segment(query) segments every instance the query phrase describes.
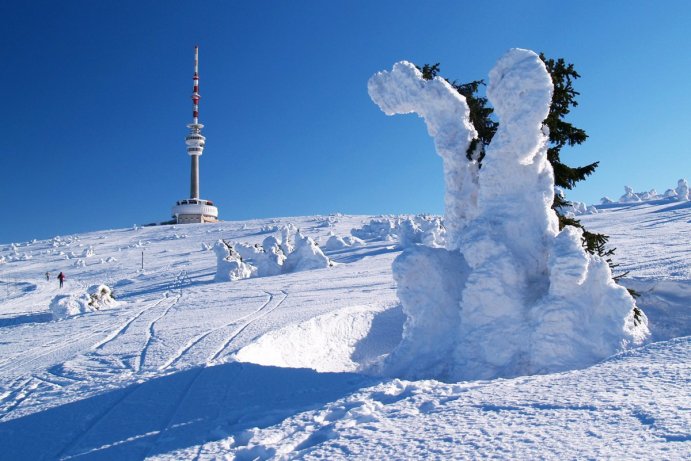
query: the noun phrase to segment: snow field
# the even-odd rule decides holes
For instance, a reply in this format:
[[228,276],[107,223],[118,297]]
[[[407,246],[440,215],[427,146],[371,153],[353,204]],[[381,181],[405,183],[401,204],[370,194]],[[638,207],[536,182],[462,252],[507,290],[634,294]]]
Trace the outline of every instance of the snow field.
[[[325,252],[339,264],[331,268],[219,283],[214,282],[216,256],[202,247],[223,238],[260,244],[289,221],[317,241],[325,242],[332,233],[342,237],[372,221],[371,217],[338,216],[266,220],[198,226],[145,228],[105,231],[71,237],[71,243],[58,248],[81,254],[79,245],[92,245],[95,253],[84,268],[67,269],[66,292],[83,291],[105,280],[121,305],[53,322],[48,306],[59,290],[55,279],[45,282],[44,272],[62,270],[69,261],[48,253],[52,241],[17,243],[18,250],[33,255],[30,259],[3,264],[0,288],[0,459],[305,459],[517,457],[619,457],[636,455],[643,459],[685,459],[689,454],[688,338],[663,342],[627,353],[587,369],[560,374],[451,384],[378,378],[371,375],[371,360],[391,349],[399,342],[404,317],[398,305],[391,265],[402,249],[392,240],[368,240],[365,245]],[[624,264],[643,293],[639,304],[648,312],[653,338],[663,340],[691,333],[688,320],[689,278],[681,263],[691,258],[689,245],[669,245],[689,238],[690,208],[669,209],[669,205],[639,205],[604,210],[585,225],[612,234]],[[253,361],[276,361],[270,364],[242,363],[234,359],[245,354]],[[649,251],[660,258],[652,267],[645,258]],[[13,251],[7,245],[0,245],[0,255]],[[145,252],[145,270],[141,271],[141,250]],[[98,259],[117,259],[102,265]]]

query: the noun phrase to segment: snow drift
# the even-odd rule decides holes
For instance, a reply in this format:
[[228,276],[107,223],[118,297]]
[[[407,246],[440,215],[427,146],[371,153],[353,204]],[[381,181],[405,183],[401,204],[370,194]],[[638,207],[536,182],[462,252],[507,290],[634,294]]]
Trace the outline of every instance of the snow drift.
[[532,50],[512,49],[499,60],[490,73],[487,94],[501,123],[480,168],[476,159],[468,160],[465,153],[476,133],[469,119],[469,110],[465,99],[440,77],[427,82],[411,62],[398,62],[391,72],[376,73],[367,84],[371,99],[388,115],[416,112],[423,117],[444,165],[447,240],[445,249],[414,246],[404,251],[392,265],[398,293],[407,318],[402,341],[382,365],[382,373],[413,378],[431,377],[444,380],[481,379],[558,371],[588,366],[647,336],[647,326],[633,323],[634,301],[625,289],[614,282],[607,262],[582,250],[580,230],[568,226],[560,232],[557,217],[552,208],[555,175],[547,158],[547,130],[542,123],[548,114],[552,96],[552,81],[542,61]]
[[294,368],[311,368],[321,372],[336,372],[357,371],[362,369],[391,351],[400,338],[403,320],[400,309],[392,308],[382,309],[378,307],[365,305],[348,307],[316,317],[301,323],[289,325],[262,336],[237,352],[235,358],[239,361],[264,365]]

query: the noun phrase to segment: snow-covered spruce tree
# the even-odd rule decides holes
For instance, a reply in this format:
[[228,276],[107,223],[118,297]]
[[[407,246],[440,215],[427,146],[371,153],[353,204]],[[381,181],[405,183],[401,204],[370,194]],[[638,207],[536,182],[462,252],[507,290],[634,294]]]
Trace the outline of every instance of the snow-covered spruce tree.
[[[368,80],[368,94],[386,115],[415,113],[423,118],[444,170],[446,243],[442,249],[420,245],[407,248],[392,264],[398,295],[406,319],[401,342],[381,364],[380,371],[389,376],[451,380],[484,379],[561,371],[588,366],[632,345],[641,344],[649,335],[644,315],[638,324],[634,319],[635,302],[626,290],[614,282],[606,259],[584,250],[581,228],[566,225],[560,230],[559,219],[552,207],[555,189],[554,169],[548,158],[549,138],[544,127],[552,103],[553,83],[544,60],[530,50],[510,49],[489,72],[487,95],[498,121],[496,133],[486,148],[477,141],[474,150],[469,149],[479,130],[472,125],[468,100],[443,78],[425,79],[414,65],[406,61],[395,63],[391,70],[378,72]],[[485,153],[481,169],[478,161],[482,148]]]
[[[548,115],[543,124],[549,128],[549,144],[547,156],[554,170],[555,186],[571,190],[579,182],[584,180],[596,170],[599,161],[584,166],[572,167],[563,163],[560,158],[561,149],[565,146],[581,145],[588,137],[584,130],[576,127],[564,120],[572,108],[578,106],[576,98],[580,93],[574,89],[573,82],[580,77],[573,64],[567,63],[562,57],[556,60],[546,58],[543,52],[539,54],[540,58],[545,64],[554,85],[552,101]],[[460,94],[465,97],[470,110],[470,119],[477,132],[477,136],[471,143],[466,153],[468,160],[476,159],[481,164],[486,149],[498,129],[499,123],[493,119],[494,108],[488,106],[488,99],[478,94],[480,86],[485,86],[484,80],[477,80],[465,83],[444,79]],[[588,252],[605,258],[612,270],[617,267],[612,258],[616,249],[606,247],[609,238],[606,234],[590,232],[575,218],[566,216],[561,210],[570,203],[559,194],[555,193],[552,207],[558,215],[560,231],[568,224],[583,230],[582,244]],[[440,73],[440,62],[432,65],[428,64],[418,68],[426,80],[433,80]],[[617,281],[629,273],[615,275]],[[636,318],[640,317],[640,312],[636,307]],[[629,290],[634,297],[638,295],[635,291]]]

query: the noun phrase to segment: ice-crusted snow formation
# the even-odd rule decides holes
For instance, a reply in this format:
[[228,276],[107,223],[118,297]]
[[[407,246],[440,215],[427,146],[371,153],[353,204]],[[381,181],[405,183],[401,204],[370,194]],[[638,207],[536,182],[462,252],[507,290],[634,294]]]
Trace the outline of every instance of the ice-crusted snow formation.
[[487,94],[501,123],[486,153],[481,170],[465,156],[468,143],[476,133],[469,122],[467,102],[439,78],[427,83],[409,62],[396,63],[391,73],[377,73],[367,85],[372,99],[387,114],[416,112],[424,116],[438,152],[444,159],[446,183],[446,222],[450,236],[445,249],[416,246],[408,248],[393,264],[399,299],[407,318],[402,341],[382,365],[383,373],[414,378],[429,377],[452,380],[503,377],[549,372],[588,366],[622,349],[630,342],[640,343],[648,333],[645,323],[634,325],[632,315],[634,301],[625,289],[614,283],[607,262],[582,250],[580,231],[567,227],[559,233],[557,216],[551,208],[554,191],[554,174],[547,157],[547,132],[542,123],[548,114],[552,95],[552,80],[539,56],[530,50],[512,49],[499,60],[490,73]]
[[371,99],[388,115],[416,113],[425,120],[429,133],[434,139],[436,150],[443,160],[446,195],[445,196],[447,243],[449,249],[459,249],[459,238],[465,224],[476,215],[478,163],[474,161],[468,161],[465,154],[472,140],[478,134],[469,119],[469,109],[465,99],[450,84],[440,77],[428,81],[423,79],[420,71],[410,62],[402,61],[395,64],[391,72],[379,72],[368,80],[368,91]]

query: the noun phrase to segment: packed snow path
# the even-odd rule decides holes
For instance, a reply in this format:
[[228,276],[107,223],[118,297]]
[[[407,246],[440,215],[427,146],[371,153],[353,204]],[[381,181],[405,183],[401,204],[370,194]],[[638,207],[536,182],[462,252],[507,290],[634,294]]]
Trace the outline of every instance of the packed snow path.
[[[384,380],[356,373],[357,366],[390,349],[399,341],[403,318],[397,303],[390,262],[401,252],[394,242],[382,240],[326,253],[339,264],[333,268],[224,283],[212,283],[217,258],[201,247],[222,238],[257,244],[287,221],[325,243],[330,232],[344,236],[370,218],[339,216],[288,219],[105,231],[51,240],[0,246],[1,256],[31,254],[30,258],[0,265],[0,459],[195,459],[344,458],[563,457],[593,457],[690,458],[689,338],[656,343],[586,370],[517,379],[446,384],[430,381]],[[691,281],[681,262],[691,260],[690,245],[669,245],[668,234],[676,241],[690,241],[691,208],[668,210],[669,204],[617,207],[589,218],[588,226],[611,234],[626,269],[632,270],[632,282],[647,287],[639,304],[648,311],[655,340],[690,335],[688,312]],[[82,290],[96,282],[111,285],[121,306],[54,322],[47,307],[55,294]],[[82,266],[73,265],[79,254],[91,245],[96,253]],[[54,277],[60,269],[68,274],[65,290],[59,290]],[[636,254],[656,254],[659,262],[652,268]],[[238,363],[233,357],[255,358],[260,351],[263,363]],[[140,270],[142,249],[146,269]],[[46,270],[54,276],[45,282]]]

